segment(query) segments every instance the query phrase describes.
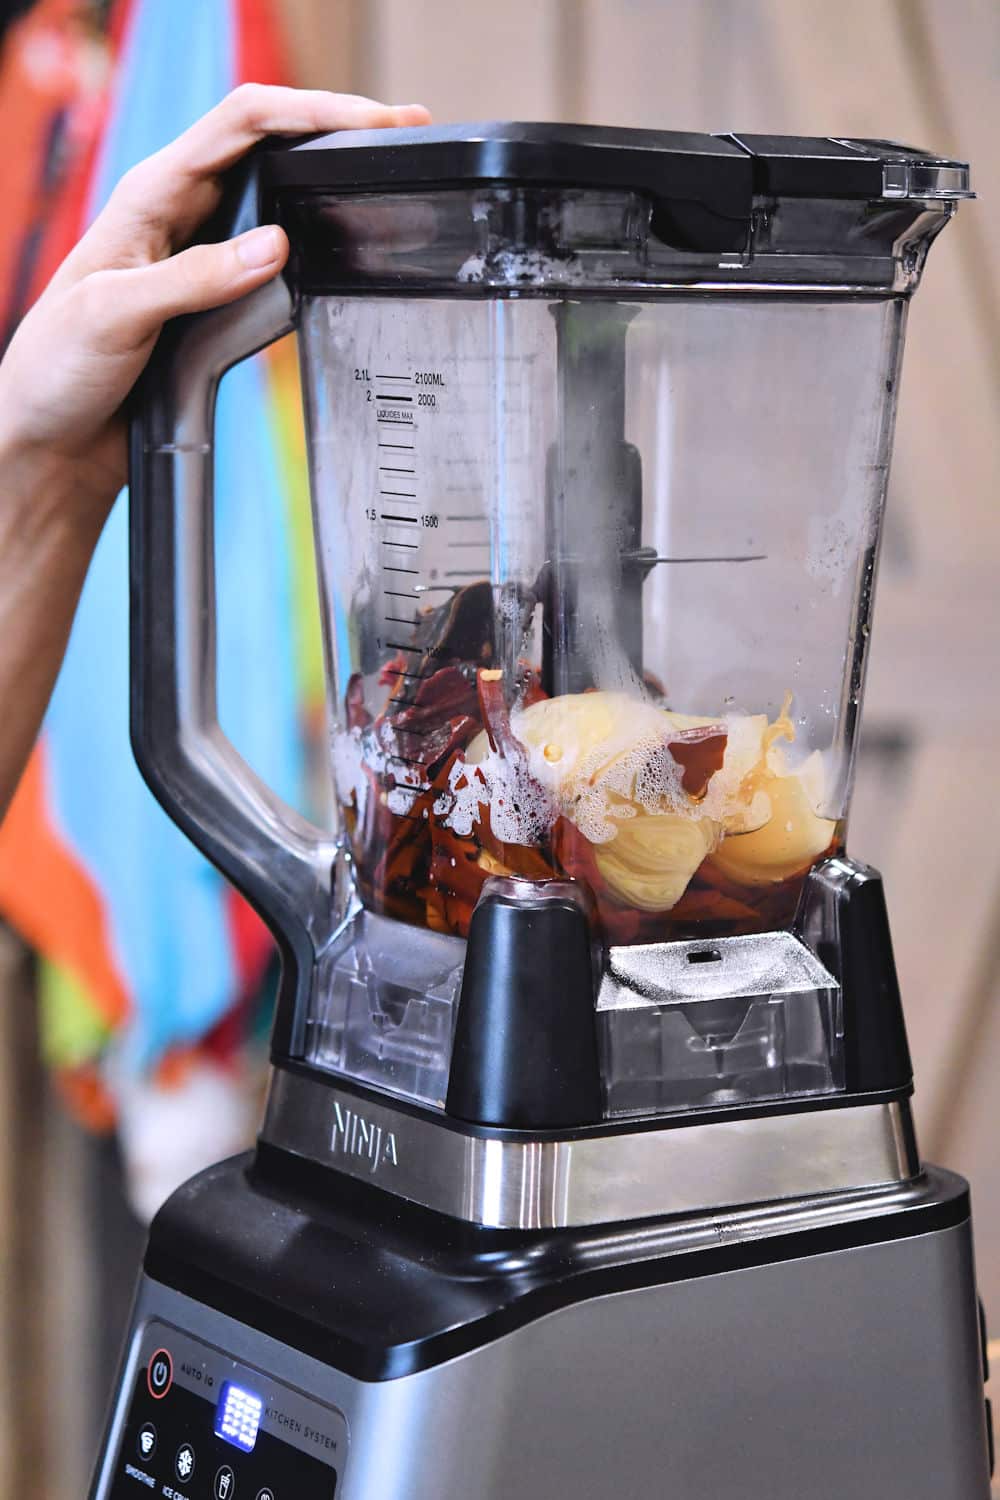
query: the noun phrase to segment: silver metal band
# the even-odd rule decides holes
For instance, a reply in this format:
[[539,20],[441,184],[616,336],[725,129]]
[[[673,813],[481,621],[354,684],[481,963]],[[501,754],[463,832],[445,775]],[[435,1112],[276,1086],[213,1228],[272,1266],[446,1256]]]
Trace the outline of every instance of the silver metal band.
[[358,1097],[318,1079],[275,1071],[261,1137],[264,1142],[376,1185],[419,1205],[471,1223],[498,1228],[549,1229],[694,1213],[893,1185],[915,1178],[920,1167],[909,1109],[906,1102],[822,1109],[745,1119],[725,1118],[699,1125],[597,1133],[574,1139],[509,1140],[473,1135],[455,1125]]

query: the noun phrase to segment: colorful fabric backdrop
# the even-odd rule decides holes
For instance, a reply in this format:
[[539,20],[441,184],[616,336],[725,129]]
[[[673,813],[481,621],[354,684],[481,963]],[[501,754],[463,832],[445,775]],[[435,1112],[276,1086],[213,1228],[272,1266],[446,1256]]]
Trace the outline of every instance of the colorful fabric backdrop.
[[[118,1080],[177,1075],[179,1061],[208,1046],[222,1058],[240,1043],[247,999],[259,991],[272,948],[258,920],[161,812],[135,769],[128,738],[127,504],[124,495],[117,502],[97,551],[39,745],[0,833],[0,911],[42,955],[41,988],[46,1052],[80,1110],[96,1124],[112,1121]],[[7,33],[0,77],[0,107],[7,158],[19,160],[15,223],[8,219],[0,271],[8,327],[40,289],[126,169],[171,139],[241,80],[284,81],[285,67],[269,0],[121,0],[103,30],[93,7],[76,0],[42,0]],[[220,719],[243,755],[286,799],[302,805],[304,784],[304,730],[321,692],[295,352],[283,346],[230,372],[221,386],[217,419],[217,565],[219,584]]]

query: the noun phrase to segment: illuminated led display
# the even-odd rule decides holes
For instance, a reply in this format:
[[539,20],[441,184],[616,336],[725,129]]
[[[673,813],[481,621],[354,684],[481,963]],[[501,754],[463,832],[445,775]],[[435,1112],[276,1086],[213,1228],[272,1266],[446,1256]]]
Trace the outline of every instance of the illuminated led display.
[[217,1409],[214,1429],[216,1436],[248,1453],[254,1449],[263,1413],[263,1402],[260,1397],[228,1381],[223,1387]]

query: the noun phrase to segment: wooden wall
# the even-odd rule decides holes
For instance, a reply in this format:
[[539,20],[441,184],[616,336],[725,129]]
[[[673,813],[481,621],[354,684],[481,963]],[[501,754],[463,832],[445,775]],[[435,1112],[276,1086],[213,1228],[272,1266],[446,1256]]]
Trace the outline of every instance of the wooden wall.
[[[98,1147],[75,1126],[49,1090],[38,1054],[31,956],[10,933],[0,928],[0,1495],[5,1500],[79,1500],[88,1480],[105,1408],[104,1371],[109,1357],[101,1324],[101,1262],[110,1249],[103,1240],[96,1165]],[[138,1252],[134,1245],[126,1276],[132,1280]]]

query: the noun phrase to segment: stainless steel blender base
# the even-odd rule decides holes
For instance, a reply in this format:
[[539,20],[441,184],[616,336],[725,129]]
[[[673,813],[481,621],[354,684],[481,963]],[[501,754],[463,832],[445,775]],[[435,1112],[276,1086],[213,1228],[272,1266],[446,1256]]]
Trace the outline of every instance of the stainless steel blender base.
[[[982,1378],[969,1223],[937,1231],[583,1300],[417,1374],[378,1382],[361,1382],[153,1281],[143,1280],[105,1451],[90,1500],[114,1500],[142,1491],[123,1469],[136,1455],[120,1450],[123,1431],[132,1442],[137,1416],[125,1425],[133,1386],[146,1383],[139,1359],[150,1320],[166,1325],[166,1344],[181,1330],[208,1345],[203,1362],[185,1360],[186,1368],[211,1370],[224,1350],[249,1386],[278,1380],[331,1409],[327,1427],[341,1436],[328,1491],[337,1500],[578,1500],[730,1500],[987,1500],[989,1489]],[[189,1439],[214,1474],[210,1419]],[[285,1500],[287,1487],[278,1472],[266,1479],[276,1500]],[[242,1471],[239,1454],[232,1461],[239,1496]],[[157,1421],[166,1438],[168,1398]]]
[[907,1101],[717,1119],[709,1125],[616,1124],[565,1137],[513,1138],[463,1125],[427,1109],[415,1110],[335,1085],[331,1078],[275,1068],[261,1141],[376,1185],[422,1206],[477,1224],[500,1228],[559,1228],[710,1210],[892,1185],[914,1178],[920,1164]]

